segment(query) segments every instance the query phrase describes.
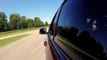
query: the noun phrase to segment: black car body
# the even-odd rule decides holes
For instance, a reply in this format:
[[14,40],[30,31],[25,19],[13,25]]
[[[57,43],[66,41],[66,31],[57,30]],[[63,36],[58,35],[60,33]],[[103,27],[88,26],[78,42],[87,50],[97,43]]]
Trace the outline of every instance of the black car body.
[[[107,60],[107,1],[105,0],[65,0],[60,7],[56,13],[49,28],[47,41],[48,45],[46,49],[47,53],[47,57],[50,60],[52,54],[52,59],[55,60]],[[50,50],[51,54],[49,52]]]

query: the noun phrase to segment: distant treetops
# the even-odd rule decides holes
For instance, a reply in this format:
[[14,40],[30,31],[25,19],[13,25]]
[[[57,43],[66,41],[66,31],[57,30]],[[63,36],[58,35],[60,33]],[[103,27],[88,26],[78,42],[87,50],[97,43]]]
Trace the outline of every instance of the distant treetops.
[[4,12],[0,12],[0,32],[2,32],[14,30],[26,28],[26,29],[29,28],[34,28],[44,26],[48,26],[49,25],[48,22],[45,22],[45,23],[38,17],[34,17],[34,19],[28,18],[25,17],[27,16],[22,16],[16,13],[15,14],[11,14],[9,18],[9,20],[7,20],[7,17],[5,13]]

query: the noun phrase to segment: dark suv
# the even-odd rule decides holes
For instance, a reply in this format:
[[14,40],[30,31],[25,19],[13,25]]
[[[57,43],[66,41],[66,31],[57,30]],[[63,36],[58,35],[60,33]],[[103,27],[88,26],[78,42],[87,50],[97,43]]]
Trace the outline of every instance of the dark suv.
[[[64,1],[56,13],[54,17],[47,33],[48,37],[47,40],[48,41],[44,43],[47,48],[46,47],[47,54],[47,58],[50,60],[51,60],[51,57],[54,60],[107,60],[107,0],[64,0]],[[51,55],[50,53],[51,51]]]

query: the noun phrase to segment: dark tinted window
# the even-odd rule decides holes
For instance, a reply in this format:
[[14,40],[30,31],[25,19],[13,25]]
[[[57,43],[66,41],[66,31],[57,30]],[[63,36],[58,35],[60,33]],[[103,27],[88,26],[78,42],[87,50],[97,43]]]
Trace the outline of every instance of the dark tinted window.
[[104,59],[106,59],[107,57],[106,58],[107,52],[107,1],[105,0],[77,0],[72,0],[67,1],[65,5],[64,5],[59,18],[57,34],[57,39],[65,46],[69,49],[71,48],[70,45],[74,46],[78,49],[83,50],[81,51],[87,52],[85,53],[93,58]]

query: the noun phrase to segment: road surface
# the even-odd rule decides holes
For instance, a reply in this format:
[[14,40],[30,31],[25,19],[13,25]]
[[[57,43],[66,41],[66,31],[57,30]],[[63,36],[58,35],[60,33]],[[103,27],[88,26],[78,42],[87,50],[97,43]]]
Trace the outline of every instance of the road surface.
[[46,40],[46,35],[40,35],[38,32],[38,30],[34,31],[33,32],[31,35],[24,38],[15,42],[8,45],[0,48],[0,60],[46,60],[45,51],[45,46],[43,45],[45,38]]

